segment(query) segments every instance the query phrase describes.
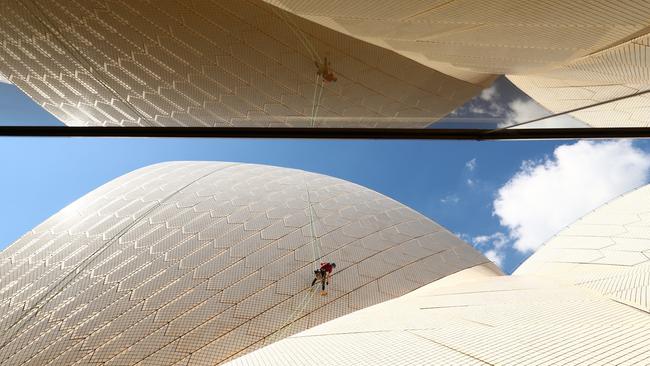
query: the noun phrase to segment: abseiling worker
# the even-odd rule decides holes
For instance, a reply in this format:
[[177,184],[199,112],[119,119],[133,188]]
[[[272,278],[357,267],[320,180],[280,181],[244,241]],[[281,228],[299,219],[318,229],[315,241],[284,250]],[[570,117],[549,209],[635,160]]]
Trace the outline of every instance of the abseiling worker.
[[334,263],[326,262],[321,264],[320,268],[314,271],[315,277],[311,284],[312,290],[317,281],[321,281],[321,295],[323,296],[327,295],[327,293],[324,286],[329,285],[329,280],[331,276],[333,270],[337,265]]
[[323,63],[321,65],[318,61],[314,61],[317,68],[317,75],[321,76],[323,80],[323,82],[336,82],[337,78],[334,73],[331,69],[330,67],[331,65],[327,58],[326,56]]

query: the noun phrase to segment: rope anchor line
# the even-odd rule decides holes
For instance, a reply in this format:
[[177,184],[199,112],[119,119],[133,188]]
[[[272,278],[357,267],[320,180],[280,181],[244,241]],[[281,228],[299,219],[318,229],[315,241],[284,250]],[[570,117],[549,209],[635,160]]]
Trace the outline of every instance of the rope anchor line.
[[[284,338],[287,333],[289,333],[291,328],[296,321],[300,318],[302,314],[309,305],[314,296],[314,288],[317,284],[310,286],[310,287],[302,298],[297,308],[290,315],[280,328],[273,334],[267,337],[262,345],[267,345],[277,340]],[[319,262],[322,257],[322,253],[319,241],[321,241],[316,234],[314,222],[315,212],[311,201],[309,189],[307,183],[305,183],[305,187],[307,195],[310,223],[310,235],[312,238],[309,244],[311,244],[314,270],[320,269]]]

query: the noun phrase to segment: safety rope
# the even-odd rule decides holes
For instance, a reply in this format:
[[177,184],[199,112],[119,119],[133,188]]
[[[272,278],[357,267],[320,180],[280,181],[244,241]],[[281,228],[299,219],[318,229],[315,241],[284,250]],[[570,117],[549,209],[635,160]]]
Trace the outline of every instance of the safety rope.
[[630,94],[598,102],[584,106],[575,108],[568,110],[544,116],[537,118],[514,124],[490,130],[485,134],[489,134],[529,124],[576,112],[619,101],[634,97],[639,96],[650,93],[650,89],[647,89]]
[[322,61],[316,49],[311,42],[307,36],[303,34],[302,30],[294,24],[292,20],[287,17],[282,9],[277,9],[276,6],[272,6],[272,12],[276,14],[288,27],[294,34],[305,48],[309,54],[313,61],[318,61],[316,62],[321,63]]
[[[314,286],[317,286],[321,283],[317,282],[309,288],[303,297],[298,306],[289,316],[280,328],[274,332],[273,336],[266,337],[263,345],[267,345],[274,342],[276,340],[283,338],[290,330],[292,326],[298,319],[310,303],[313,298],[315,293]],[[316,234],[314,222],[315,213],[313,209],[313,205],[311,201],[309,189],[307,183],[304,184],[307,192],[307,196],[310,222],[310,234],[312,238],[309,244],[312,246],[312,254],[314,267],[314,271],[320,269],[319,262],[321,258],[320,238]]]
[[[290,329],[311,302],[315,293],[314,287],[320,283],[314,283],[303,297],[298,306],[289,316],[286,321],[273,335],[265,338],[264,345],[271,343],[275,340],[284,336]],[[312,239],[310,242],[312,249],[312,253],[314,268],[314,272],[320,268],[320,261],[322,254],[315,228],[314,219],[315,214],[311,200],[309,188],[306,182],[305,182],[310,220],[310,232]],[[293,32],[305,48],[317,65],[321,65],[323,61],[318,55],[318,53],[307,37],[303,35],[301,30],[285,17],[281,10],[277,10],[273,7],[273,12],[277,14]],[[324,86],[324,78],[317,72],[314,84],[314,92],[310,117],[310,121],[311,127],[315,127],[315,123],[322,98]]]
[[317,99],[318,89],[320,76],[316,73],[316,78],[314,82],[314,89],[312,101],[312,106],[310,114],[311,127],[314,127],[315,114]]
[[[318,94],[318,97],[316,99],[316,89],[314,97],[315,101],[313,106],[312,104],[312,106],[311,127],[315,127],[315,124],[318,113],[318,109],[319,109],[322,98],[322,96],[324,88],[324,79],[320,78],[321,82],[320,83],[320,90]],[[318,81],[317,83],[317,89],[318,87]],[[317,77],[318,79],[318,74]]]
[[319,238],[317,237],[314,223],[315,223],[314,217],[316,212],[313,209],[313,205],[310,197],[310,193],[307,184],[305,184],[306,188],[309,207],[310,215],[310,233],[313,241],[316,245],[311,246],[316,249],[314,254],[315,268],[313,269],[318,269],[321,267],[317,264],[321,257],[321,252],[319,242]]
[[[328,62],[319,56],[318,52],[311,41],[298,26],[296,26],[292,20],[288,18],[288,16],[284,14],[284,10],[278,9],[274,5],[271,9],[287,26],[291,30],[301,43],[317,66],[323,65],[323,62]],[[311,127],[315,127],[316,119],[322,98],[324,87],[324,79],[321,75],[317,74],[316,77],[312,102],[312,108],[310,118],[310,123]]]

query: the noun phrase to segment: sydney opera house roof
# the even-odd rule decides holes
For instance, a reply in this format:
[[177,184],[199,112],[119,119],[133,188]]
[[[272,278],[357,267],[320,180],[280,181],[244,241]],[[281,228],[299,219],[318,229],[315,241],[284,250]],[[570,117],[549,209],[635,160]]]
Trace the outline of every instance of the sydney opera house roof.
[[647,336],[650,331],[650,237],[649,226],[650,184],[614,200],[589,214],[563,230],[528,259],[510,276],[499,275],[486,265],[469,268],[422,287],[408,294],[355,312],[297,334],[232,361],[229,365],[303,365],[316,364],[339,365],[644,365],[650,364],[650,340]]
[[[170,162],[147,166],[110,181],[67,206],[0,252],[0,365],[267,365],[489,365],[650,364],[650,184],[611,201],[559,232],[509,276],[471,246],[426,217],[377,192],[337,178],[287,168],[227,162]],[[405,128],[419,133],[437,123],[452,131],[456,113],[484,96],[486,89],[507,80],[547,110],[546,119],[567,114],[591,127],[650,127],[650,2],[646,0],[352,0],[0,0],[0,83],[11,83],[66,125],[98,127],[60,130],[182,130],[169,127],[196,127],[199,132],[245,127],[255,131],[348,128]],[[310,285],[316,269],[325,262],[337,263],[325,294]],[[516,127],[481,117],[480,134]],[[559,128],[569,123],[558,117]]]
[[[490,263],[483,255],[422,215],[378,193],[339,179],[291,169],[245,164],[205,162],[174,162],[149,166],[113,180],[66,207],[0,253],[0,365],[189,365],[216,364],[245,354],[293,334],[360,309],[392,299],[458,271]],[[325,297],[309,290],[314,269],[326,261],[338,264]]]
[[[292,169],[247,164],[208,162],[170,162],[143,168],[111,181],[68,206],[0,253],[0,365],[210,365],[224,363],[231,365],[397,365],[447,364],[498,365],[549,364],[650,364],[649,269],[650,235],[647,229],[650,185],[625,195],[592,212],[555,236],[508,277],[477,251],[422,215],[376,192],[339,179]],[[309,290],[314,268],[327,261],[338,263],[325,297]]]
[[490,85],[500,75],[506,75],[513,83],[552,112],[559,113],[599,104],[571,115],[594,127],[630,126],[645,127],[650,123],[648,88],[650,84],[647,58],[650,33],[650,6],[646,0],[596,1],[515,1],[509,0],[401,1],[369,0],[347,1],[295,0],[177,0],[161,1],[51,0],[47,1],[19,0],[0,3],[0,74],[69,126],[344,127],[425,127],[444,117]]

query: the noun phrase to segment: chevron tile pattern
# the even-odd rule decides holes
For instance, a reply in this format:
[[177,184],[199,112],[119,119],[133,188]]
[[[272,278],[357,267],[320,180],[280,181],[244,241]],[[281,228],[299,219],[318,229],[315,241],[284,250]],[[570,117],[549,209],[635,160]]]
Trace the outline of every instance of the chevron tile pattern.
[[650,330],[650,317],[647,313],[612,300],[581,286],[563,284],[552,279],[535,276],[483,276],[476,273],[465,275],[466,270],[448,277],[465,276],[463,280],[446,285],[433,283],[401,297],[356,312],[312,328],[229,362],[227,366],[294,366],[318,364],[337,366],[353,365],[529,365],[650,365],[650,339],[646,336]]
[[[508,77],[516,85],[548,109],[555,112],[560,112],[588,106],[614,99],[627,96],[631,97],[572,113],[574,117],[594,127],[650,127],[650,121],[650,84],[650,35],[646,34],[616,46],[581,58],[571,63],[537,75],[512,75]],[[647,93],[633,96],[640,93]]]
[[[474,83],[489,83],[491,74],[505,74],[524,92],[551,111],[556,113],[650,90],[649,62],[650,4],[642,0],[604,1],[579,0],[567,2],[559,0],[525,1],[502,0],[489,2],[472,0],[438,1],[404,0],[398,3],[387,1],[326,2],[315,0],[264,0],[270,3],[330,28],[402,54],[443,73]],[[594,127],[650,127],[650,97],[646,94],[577,112],[572,116]]]
[[550,240],[523,264],[515,273],[519,275],[543,275],[561,279],[566,282],[588,288],[611,299],[646,312],[650,311],[650,209],[650,186],[645,186],[626,194],[600,207],[563,230]]
[[[69,126],[326,127],[426,127],[451,112],[503,74],[542,105],[555,113],[648,90],[648,34],[650,30],[650,6],[643,0],[606,1],[602,0],[485,1],[469,0],[439,1],[406,0],[401,2],[363,0],[352,2],[304,0],[84,0],[20,0],[0,2],[0,74]],[[595,127],[648,127],[648,97],[644,95],[574,113],[575,118]],[[317,72],[327,59],[338,79],[334,82],[320,82]]]
[[398,2],[386,0],[359,0],[352,2],[308,0],[264,0],[270,3],[330,28],[410,57],[425,65],[460,79],[479,83],[489,79],[492,74],[535,74],[560,65],[564,65],[648,32],[650,11],[650,6],[645,0],[621,0],[614,3],[606,0],[575,0],[568,2],[560,0],[523,1],[503,0],[492,1],[464,0],[403,0]]
[[530,257],[510,276],[502,276],[489,265],[481,265],[460,271],[402,296],[355,312],[301,332],[231,361],[228,366],[252,366],[324,364],[333,366],[356,365],[650,365],[650,273],[650,184],[615,199],[593,211],[560,232]]
[[[399,203],[363,187],[331,177],[289,169],[245,164],[202,162],[174,162],[149,166],[111,181],[60,211],[0,253],[0,365],[213,365],[231,359],[328,320],[404,294],[447,275],[487,261],[482,255],[435,223]],[[338,264],[326,296],[309,291],[314,269],[324,260]]]
[[[178,126],[220,127],[229,126],[265,127],[424,127],[436,121],[478,93],[481,87],[450,77],[393,52],[356,39],[299,17],[259,0],[134,0],[52,0],[46,1],[18,0],[0,3],[0,73],[66,124],[74,126]],[[320,83],[316,63],[323,64],[326,57],[338,79],[335,83]]]

